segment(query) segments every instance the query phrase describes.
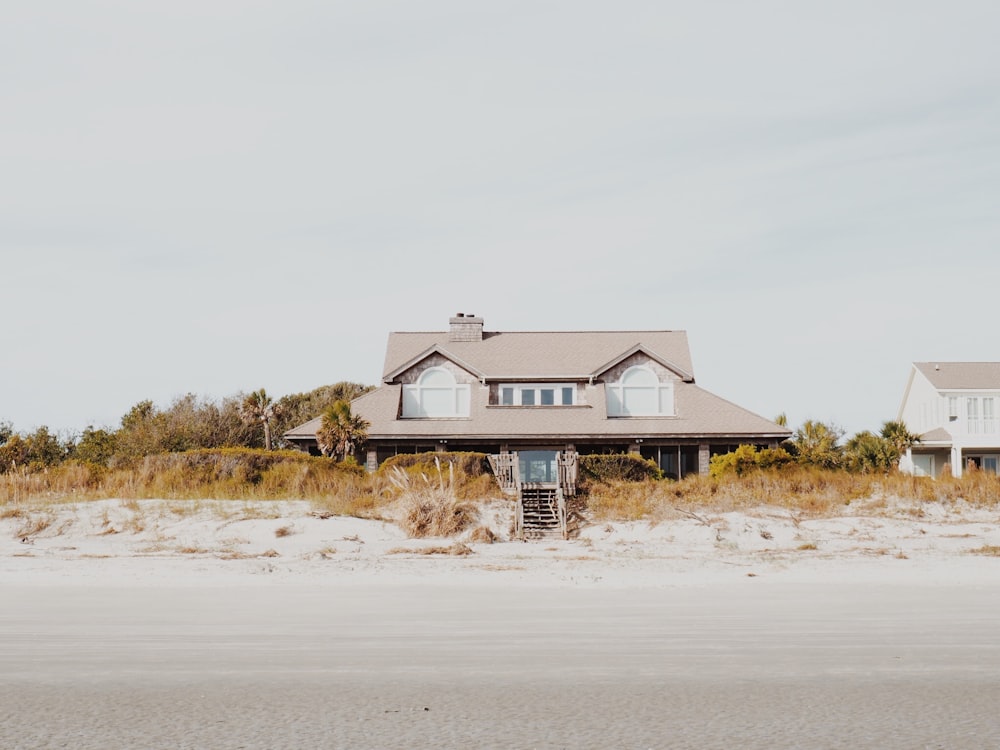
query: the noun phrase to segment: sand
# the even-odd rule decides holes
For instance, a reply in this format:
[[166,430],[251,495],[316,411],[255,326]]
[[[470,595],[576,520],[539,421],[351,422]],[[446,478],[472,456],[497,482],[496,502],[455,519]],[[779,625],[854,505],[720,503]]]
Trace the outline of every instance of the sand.
[[793,747],[990,748],[1000,746],[1000,558],[970,552],[1000,544],[1000,518],[985,511],[925,505],[922,518],[903,513],[800,520],[776,509],[590,528],[576,541],[469,545],[472,555],[418,555],[421,548],[450,545],[452,540],[407,540],[393,523],[310,516],[308,504],[202,503],[197,511],[164,501],[104,502],[46,508],[49,524],[30,536],[16,536],[34,523],[32,514],[0,520],[0,748],[607,747],[774,748]]

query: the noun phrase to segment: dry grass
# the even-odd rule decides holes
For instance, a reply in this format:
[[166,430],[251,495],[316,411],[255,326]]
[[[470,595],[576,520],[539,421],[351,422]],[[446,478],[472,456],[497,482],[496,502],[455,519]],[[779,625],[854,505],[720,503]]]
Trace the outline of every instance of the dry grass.
[[[135,517],[127,523],[117,518],[115,529],[137,533],[152,523],[140,500],[150,498],[167,499],[167,512],[182,519],[210,508],[213,499],[246,500],[242,518],[279,518],[282,510],[270,501],[281,499],[307,499],[322,518],[331,515],[377,519],[396,518],[410,537],[453,536],[476,525],[477,502],[500,496],[494,480],[489,474],[467,474],[454,470],[451,464],[424,464],[367,475],[363,470],[295,452],[235,450],[217,450],[150,456],[133,466],[113,469],[71,462],[33,474],[21,469],[0,475],[0,519],[18,519],[30,536],[46,529],[32,530],[39,508],[50,508],[57,503],[114,497]],[[897,474],[873,476],[792,465],[783,469],[717,478],[690,476],[680,481],[656,481],[591,483],[585,514],[589,522],[646,520],[655,523],[675,517],[678,512],[697,515],[746,511],[765,506],[785,508],[801,518],[840,514],[847,505],[861,505],[866,512],[906,514],[914,518],[924,518],[926,503],[965,504],[975,508],[1000,508],[1000,478],[980,471],[971,471],[959,479],[948,476],[933,480]]]
[[19,516],[23,520],[17,527],[14,533],[15,538],[25,539],[33,537],[50,528],[57,518],[53,513],[47,512],[37,512],[35,513],[30,513],[25,516]]
[[592,484],[587,499],[587,508],[592,517],[596,520],[634,521],[654,517],[662,503],[661,483],[651,480],[638,482],[613,481],[608,483]]
[[296,451],[266,451],[243,449],[220,449],[151,455],[135,465],[111,469],[72,461],[41,471],[30,473],[22,469],[0,475],[0,506],[32,500],[56,501],[119,498],[132,502],[144,498],[189,499],[252,499],[263,500],[297,498],[336,503],[348,499],[350,504],[365,504],[359,497],[370,492],[372,483],[361,468],[336,464],[328,459],[310,456]]
[[473,505],[458,498],[455,491],[454,475],[450,465],[447,477],[437,461],[436,468],[437,477],[432,477],[422,473],[416,474],[406,472],[396,466],[389,474],[389,480],[399,493],[399,515],[398,524],[410,538],[421,538],[430,536],[447,537],[462,532],[476,520],[477,514]]
[[984,545],[976,549],[969,550],[969,554],[974,554],[987,556],[1000,557],[1000,546],[996,545]]
[[475,553],[472,549],[463,543],[458,542],[447,546],[437,546],[418,548],[410,548],[398,547],[388,550],[387,554],[400,554],[433,555],[466,556]]
[[691,475],[679,481],[610,482],[592,485],[587,504],[588,513],[593,521],[665,520],[677,512],[742,512],[763,506],[782,507],[802,516],[821,517],[842,513],[845,506],[863,502],[866,512],[889,512],[891,508],[917,518],[924,516],[923,504],[930,502],[952,503],[965,502],[975,507],[1000,507],[1000,478],[981,472],[970,472],[959,480],[948,476],[935,481],[896,473],[885,476],[861,475],[842,471],[793,466],[778,471],[760,471],[742,475],[716,478]]
[[295,533],[294,527],[291,525],[287,525],[275,529],[275,536],[279,538],[286,537],[291,535]]
[[800,551],[814,551],[818,549],[817,544],[813,543],[804,543],[799,545],[796,549]]
[[473,529],[469,534],[468,541],[475,543],[491,544],[496,541],[496,536],[490,528],[481,525]]

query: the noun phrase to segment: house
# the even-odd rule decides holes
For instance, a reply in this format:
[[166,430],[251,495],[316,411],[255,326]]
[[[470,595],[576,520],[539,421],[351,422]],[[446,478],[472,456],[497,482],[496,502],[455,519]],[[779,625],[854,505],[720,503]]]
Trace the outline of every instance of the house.
[[997,409],[1000,405],[1000,362],[915,362],[912,366],[898,415],[910,431],[920,435],[920,442],[908,451],[907,457],[915,474],[937,477],[947,464],[953,475],[960,476],[969,465],[996,474],[1000,460],[1000,422],[997,418]]
[[[441,332],[396,332],[389,335],[381,386],[352,402],[352,411],[369,422],[366,462],[371,471],[394,454],[430,451],[475,451],[497,454],[517,451],[537,475],[525,478],[544,482],[556,451],[587,453],[637,453],[656,462],[671,477],[707,472],[711,455],[729,452],[742,443],[775,448],[791,431],[696,386],[686,332],[678,331],[485,332],[483,318],[461,313],[450,319],[449,329]],[[286,433],[284,437],[304,450],[316,451],[317,418]]]

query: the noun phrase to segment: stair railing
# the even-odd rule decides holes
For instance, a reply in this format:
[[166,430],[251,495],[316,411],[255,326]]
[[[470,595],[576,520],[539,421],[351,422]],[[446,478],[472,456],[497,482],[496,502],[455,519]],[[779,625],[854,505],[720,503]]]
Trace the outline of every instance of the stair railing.
[[573,496],[576,494],[577,470],[578,464],[578,453],[574,451],[565,451],[557,454],[557,484],[563,491],[566,496]]
[[509,456],[510,474],[510,479],[513,489],[516,494],[515,523],[514,535],[516,539],[523,541],[525,537],[524,526],[523,485],[520,472],[519,458],[517,452],[513,452],[505,455]]
[[518,493],[520,482],[520,478],[518,456],[516,452],[510,453],[492,454],[488,456],[489,463],[503,493],[512,495]]
[[556,496],[559,527],[561,535],[564,540],[568,539],[567,514],[566,505],[563,492],[561,488],[557,486]]

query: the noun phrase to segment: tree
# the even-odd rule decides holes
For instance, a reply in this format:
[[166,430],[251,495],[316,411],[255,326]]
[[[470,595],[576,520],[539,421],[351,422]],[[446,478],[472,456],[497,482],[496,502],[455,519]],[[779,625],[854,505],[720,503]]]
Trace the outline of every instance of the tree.
[[368,422],[359,416],[352,414],[350,403],[341,399],[332,405],[323,413],[320,427],[317,433],[317,442],[323,456],[332,456],[338,460],[344,460],[348,457],[353,457],[356,447],[364,443],[367,437]]
[[897,465],[900,454],[894,445],[886,438],[866,430],[858,433],[849,440],[845,447],[847,466],[850,470],[862,473],[880,472],[887,473]]
[[868,431],[862,431],[850,439],[845,447],[848,466],[851,470],[866,473],[874,471],[881,471],[887,473],[899,466],[899,461],[908,448],[919,442],[919,436],[909,432],[904,423],[900,421],[885,421],[878,435]]
[[108,466],[118,449],[116,434],[103,429],[96,429],[92,426],[87,426],[71,451],[70,457],[85,462]]
[[277,443],[281,445],[281,437],[285,432],[306,422],[323,413],[338,401],[350,402],[359,396],[372,390],[374,387],[346,381],[341,381],[330,385],[321,386],[309,392],[286,395],[277,400],[280,411],[273,425]]
[[280,410],[263,388],[259,390],[252,392],[242,400],[241,413],[245,422],[249,424],[258,422],[262,424],[264,435],[264,446],[266,450],[272,450],[271,427],[271,422],[277,415]]
[[50,432],[47,426],[42,426],[29,434],[13,433],[0,447],[0,472],[7,472],[24,466],[29,471],[35,471],[54,466],[65,460],[71,447],[71,441],[64,439]]
[[883,424],[880,434],[882,438],[890,442],[901,457],[908,449],[921,441],[919,435],[910,432],[904,422],[900,421],[886,421]]
[[794,435],[787,443],[787,447],[800,463],[829,468],[836,468],[842,462],[842,449],[838,442],[843,434],[843,430],[833,425],[828,425],[818,421],[806,420],[796,431]]

